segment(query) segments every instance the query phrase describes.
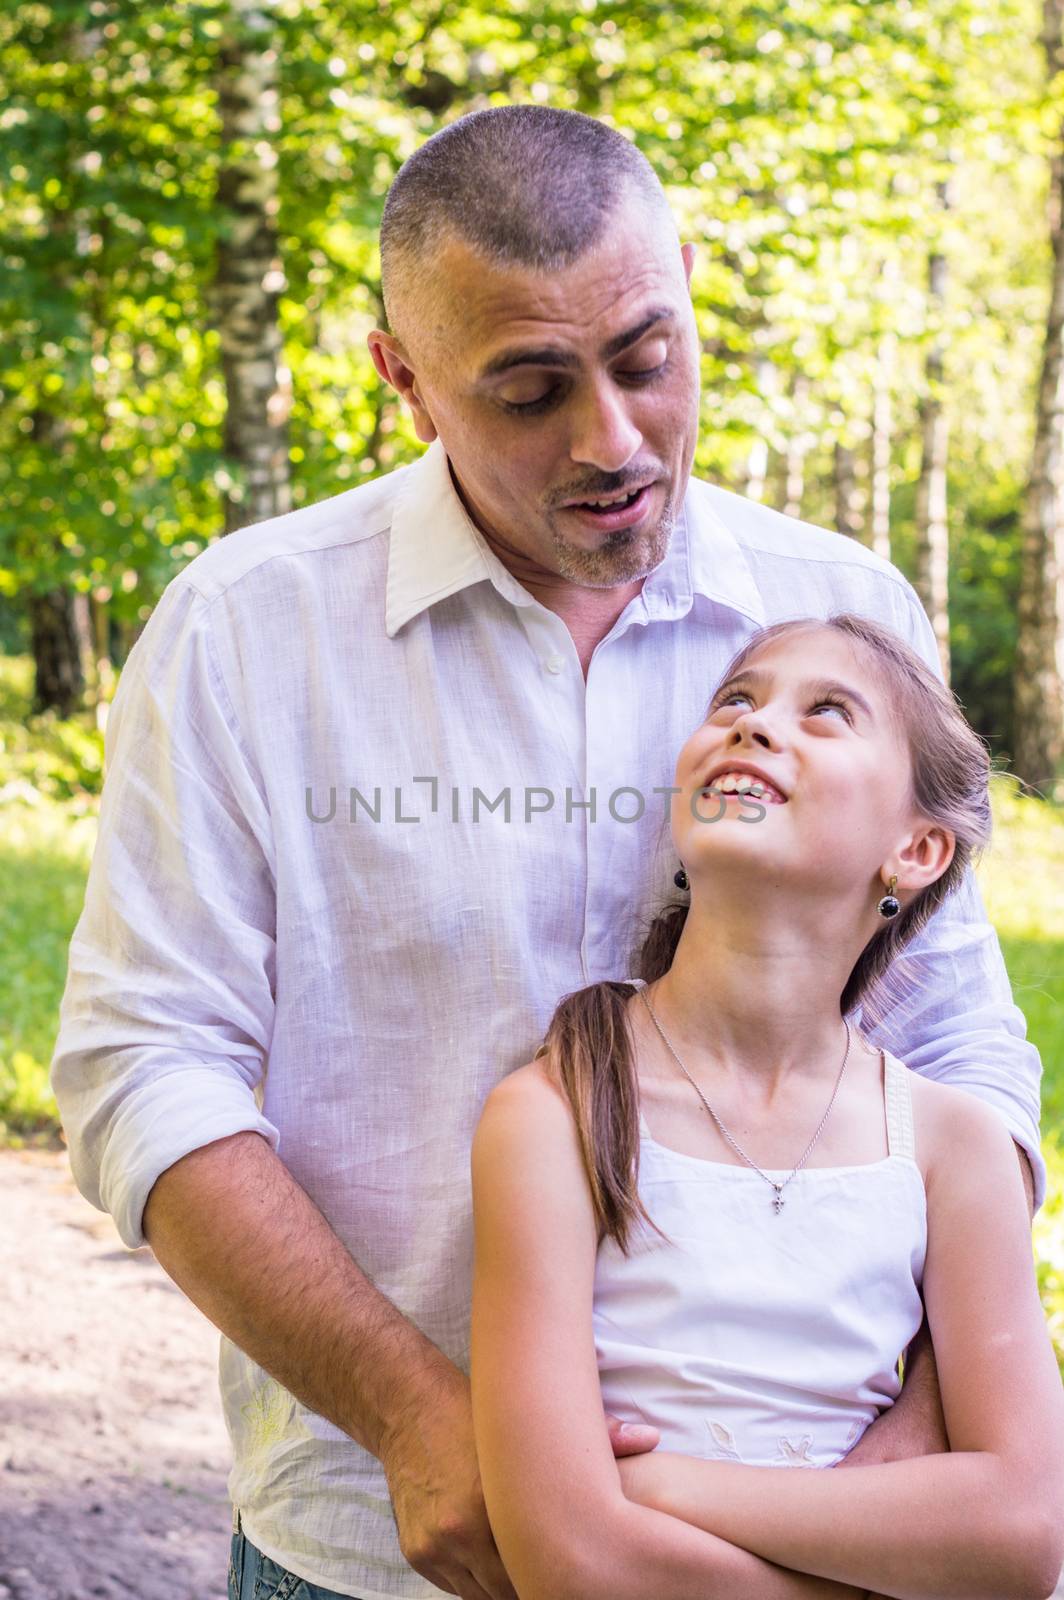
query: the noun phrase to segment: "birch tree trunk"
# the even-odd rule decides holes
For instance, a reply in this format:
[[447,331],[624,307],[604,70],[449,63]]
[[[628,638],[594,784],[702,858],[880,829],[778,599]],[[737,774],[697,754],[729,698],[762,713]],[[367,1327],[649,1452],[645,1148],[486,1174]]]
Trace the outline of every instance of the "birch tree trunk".
[[224,447],[236,470],[226,501],[226,531],[288,511],[291,502],[287,426],[291,400],[290,375],[284,363],[277,308],[285,283],[277,235],[278,188],[277,153],[272,139],[280,129],[277,34],[269,0],[230,0],[227,31],[221,47],[218,89],[224,157],[219,177],[218,204],[223,217],[214,296],[227,400]]
[[54,709],[61,718],[66,718],[78,709],[85,686],[82,670],[80,645],[74,611],[74,596],[68,588],[59,587],[47,592],[31,594],[26,598],[31,635],[31,648],[35,664],[35,683],[32,714]]
[[890,510],[891,488],[890,478],[893,419],[891,397],[894,351],[894,337],[886,334],[880,341],[873,403],[871,441],[871,512],[869,532],[869,543],[874,552],[890,561]]
[[764,439],[759,438],[755,440],[751,446],[747,457],[744,493],[747,498],[759,502],[763,500],[768,470],[768,445]]
[[864,538],[864,519],[861,493],[857,482],[856,459],[853,450],[837,441],[834,446],[833,473],[835,500],[835,523],[837,531],[862,542]]
[[[920,405],[922,457],[915,504],[916,568],[914,584],[934,629],[945,681],[950,680],[950,656],[948,600],[949,548],[947,491],[948,417],[944,402],[944,350],[942,334],[938,330],[928,353],[925,370],[926,389]],[[939,250],[929,255],[928,272],[929,311],[940,330],[947,285],[946,257]],[[949,211],[951,200],[948,183],[938,185],[938,201],[943,211]]]
[[809,384],[805,374],[797,373],[793,378],[791,392],[793,408],[792,422],[783,464],[782,509],[787,516],[801,518],[805,484],[805,462],[810,440],[804,415],[808,399]]
[[[82,649],[75,613],[73,591],[66,586],[58,585],[47,591],[29,592],[25,598],[30,627],[31,649],[35,666],[34,689],[31,710],[33,714],[53,710],[62,718],[70,716],[79,706],[85,690]],[[59,453],[63,443],[63,424],[51,413],[38,408],[32,415],[32,434],[39,447]]]
[[[1050,167],[1050,234],[1052,249],[1052,281],[1038,393],[1032,464],[1024,507],[1014,699],[1014,770],[1026,785],[1042,793],[1052,793],[1064,756],[1064,442],[1064,128],[1058,128],[1057,145]],[[1050,80],[1064,69],[1064,0],[1044,0],[1042,39]]]

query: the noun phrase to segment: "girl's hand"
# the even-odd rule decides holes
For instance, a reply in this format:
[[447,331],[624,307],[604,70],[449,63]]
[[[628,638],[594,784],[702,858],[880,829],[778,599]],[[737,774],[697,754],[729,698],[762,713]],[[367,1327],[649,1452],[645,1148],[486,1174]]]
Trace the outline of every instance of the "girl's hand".
[[651,1425],[626,1423],[609,1413],[604,1413],[611,1445],[615,1457],[623,1457],[653,1450],[660,1441],[660,1430]]
[[684,1458],[673,1453],[652,1450],[618,1459],[617,1464],[622,1490],[626,1499],[653,1509],[668,1510],[668,1485],[676,1462],[682,1463]]

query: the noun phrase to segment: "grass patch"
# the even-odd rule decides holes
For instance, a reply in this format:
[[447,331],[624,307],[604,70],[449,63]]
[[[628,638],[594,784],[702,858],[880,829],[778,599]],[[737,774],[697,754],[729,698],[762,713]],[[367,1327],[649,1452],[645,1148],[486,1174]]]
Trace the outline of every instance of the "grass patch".
[[0,876],[10,889],[0,902],[0,1135],[10,1142],[56,1138],[57,1108],[48,1086],[48,1072],[58,1024],[58,1009],[66,977],[67,947],[81,909],[96,828],[94,811],[71,815],[71,805],[42,798],[32,806],[19,798],[0,805]]
[[993,783],[994,841],[976,872],[988,914],[999,935],[1016,1002],[1027,1018],[1029,1039],[1038,1047],[1043,1063],[1042,1096],[1042,1148],[1047,1166],[1047,1196],[1034,1224],[1034,1241],[1040,1288],[1057,1351],[1064,1373],[1064,810],[1018,794],[1014,781],[998,777]]

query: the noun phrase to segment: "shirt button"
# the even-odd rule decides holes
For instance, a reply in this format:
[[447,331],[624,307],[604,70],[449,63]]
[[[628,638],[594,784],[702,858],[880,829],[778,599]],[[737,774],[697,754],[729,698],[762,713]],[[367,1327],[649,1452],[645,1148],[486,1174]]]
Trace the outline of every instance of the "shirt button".
[[560,655],[556,654],[546,658],[544,665],[551,673],[556,674],[562,671],[564,666],[564,658]]

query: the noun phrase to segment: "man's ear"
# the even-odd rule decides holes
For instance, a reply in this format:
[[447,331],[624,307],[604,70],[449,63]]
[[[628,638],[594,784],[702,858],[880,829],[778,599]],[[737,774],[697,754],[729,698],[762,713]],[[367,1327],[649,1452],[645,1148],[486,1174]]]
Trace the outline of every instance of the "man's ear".
[[689,288],[696,251],[696,246],[692,243],[686,243],[681,246],[681,254],[684,262],[685,276]]
[[431,443],[437,436],[437,432],[419,391],[416,374],[398,340],[390,334],[376,328],[367,336],[367,343],[375,366],[380,376],[392,386],[410,409],[418,439],[425,443]]

